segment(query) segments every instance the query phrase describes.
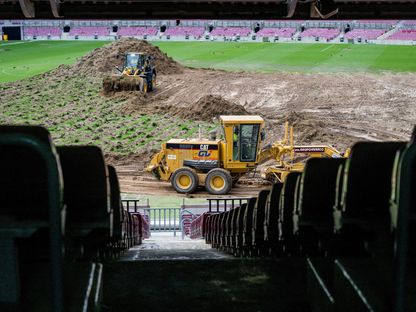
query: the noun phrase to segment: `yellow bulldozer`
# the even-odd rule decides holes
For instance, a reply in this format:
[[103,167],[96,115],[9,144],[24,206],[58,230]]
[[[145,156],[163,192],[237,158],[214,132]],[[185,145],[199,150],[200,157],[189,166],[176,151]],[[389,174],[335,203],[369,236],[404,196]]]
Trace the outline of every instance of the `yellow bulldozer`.
[[260,175],[264,178],[276,182],[283,182],[288,173],[292,171],[303,171],[304,161],[295,162],[295,157],[302,155],[309,157],[347,157],[349,152],[343,153],[328,145],[306,146],[294,146],[293,141],[293,128],[290,129],[290,139],[288,138],[289,127],[286,122],[284,139],[262,148],[262,144],[265,139],[265,120],[259,116],[220,116],[219,138],[213,137],[209,140],[197,139],[186,140],[182,139],[172,139],[162,145],[161,151],[153,156],[146,170],[154,174],[158,179],[171,182],[173,188],[180,193],[193,193],[200,186],[204,186],[210,194],[219,195],[227,194],[242,175],[256,168],[258,164],[267,160],[273,159],[278,163],[265,168]]
[[123,68],[116,67],[118,74],[105,77],[103,80],[103,88],[104,92],[131,91],[140,91],[146,93],[155,90],[157,74],[152,57],[143,53],[129,52],[124,55]]

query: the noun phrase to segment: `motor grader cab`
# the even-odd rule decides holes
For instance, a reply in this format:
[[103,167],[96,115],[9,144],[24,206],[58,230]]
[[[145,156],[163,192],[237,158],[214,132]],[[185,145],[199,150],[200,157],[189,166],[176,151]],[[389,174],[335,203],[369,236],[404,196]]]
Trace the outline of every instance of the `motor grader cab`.
[[198,186],[204,186],[209,193],[216,195],[227,194],[238,179],[248,171],[252,169],[257,165],[261,144],[264,137],[264,120],[259,116],[219,116],[221,138],[210,140],[191,139],[193,140],[172,139],[162,145],[162,150],[152,158],[147,170],[163,181],[170,181],[174,189],[180,193],[193,193]]
[[115,67],[120,74],[105,77],[103,81],[103,88],[105,92],[124,91],[141,91],[145,93],[153,91],[156,85],[156,70],[154,66],[152,57],[143,53],[129,52],[124,55],[123,67],[121,68]]

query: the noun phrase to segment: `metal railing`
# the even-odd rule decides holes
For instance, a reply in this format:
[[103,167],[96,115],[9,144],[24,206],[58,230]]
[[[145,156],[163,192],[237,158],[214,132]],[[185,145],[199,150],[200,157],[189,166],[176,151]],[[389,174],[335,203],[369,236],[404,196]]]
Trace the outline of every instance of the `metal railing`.
[[220,212],[230,210],[240,206],[243,204],[248,202],[250,198],[246,197],[242,198],[207,198],[208,202],[209,202],[208,206],[209,212]]
[[139,205],[139,200],[122,200],[122,203],[125,210],[131,213],[141,213],[149,224],[151,232],[174,232],[175,237],[177,231],[181,231],[181,208],[150,208],[148,204],[146,205]]

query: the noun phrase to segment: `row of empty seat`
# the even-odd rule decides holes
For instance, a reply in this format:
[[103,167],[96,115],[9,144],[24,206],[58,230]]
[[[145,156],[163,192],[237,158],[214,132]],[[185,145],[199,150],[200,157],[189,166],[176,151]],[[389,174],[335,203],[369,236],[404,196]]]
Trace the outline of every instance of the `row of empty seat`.
[[222,213],[203,215],[190,226],[194,237],[201,236],[214,247],[238,255],[292,257],[304,257],[308,267],[308,291],[313,309],[317,311],[416,311],[416,277],[414,269],[416,250],[414,243],[416,239],[416,143],[396,142],[365,142],[354,145],[349,159],[309,159],[303,173],[290,173],[284,184],[275,184],[271,189],[261,191],[258,196],[239,207]]
[[[70,305],[79,305],[73,302],[88,294],[83,293],[73,300],[69,292],[77,292],[68,285],[79,283],[89,283],[92,274],[99,287],[102,266],[98,261],[117,258],[124,249],[139,244],[141,240],[149,235],[148,224],[140,214],[127,213],[121,205],[119,185],[116,170],[106,164],[101,150],[94,146],[65,146],[55,147],[47,130],[41,127],[23,126],[0,126],[0,264],[0,310],[23,311],[37,311],[31,307],[40,305],[39,311],[62,311],[66,299]],[[45,293],[40,296],[35,295],[39,283],[43,283]],[[50,302],[38,302],[39,298],[49,298]],[[101,290],[97,288],[97,295]]]

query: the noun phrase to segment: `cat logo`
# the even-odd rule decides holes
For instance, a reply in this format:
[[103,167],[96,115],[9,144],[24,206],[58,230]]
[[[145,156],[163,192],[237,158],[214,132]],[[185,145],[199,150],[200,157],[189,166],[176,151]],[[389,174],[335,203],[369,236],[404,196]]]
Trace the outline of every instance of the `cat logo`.
[[198,152],[198,156],[201,157],[207,157],[211,156],[211,153],[207,150],[201,150]]

